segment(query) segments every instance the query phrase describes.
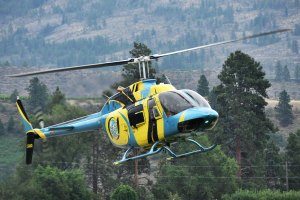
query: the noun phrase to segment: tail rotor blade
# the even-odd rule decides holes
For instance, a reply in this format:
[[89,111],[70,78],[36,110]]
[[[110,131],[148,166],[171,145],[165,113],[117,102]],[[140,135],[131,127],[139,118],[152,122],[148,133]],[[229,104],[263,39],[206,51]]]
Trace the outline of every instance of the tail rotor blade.
[[32,158],[34,146],[34,141],[35,137],[34,132],[30,132],[28,133],[27,134],[26,150],[26,164],[31,164],[32,162]]
[[44,128],[44,127],[43,112],[41,106],[39,106],[34,109],[35,118],[38,120],[40,129]]

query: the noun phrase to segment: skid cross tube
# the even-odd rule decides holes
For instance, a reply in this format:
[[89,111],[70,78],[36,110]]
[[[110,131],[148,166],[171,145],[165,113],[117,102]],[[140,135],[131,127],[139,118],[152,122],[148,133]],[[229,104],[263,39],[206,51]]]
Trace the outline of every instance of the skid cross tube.
[[156,149],[157,145],[161,144],[164,145],[160,142],[159,141],[155,142],[152,146],[149,151],[143,154],[138,155],[130,157],[128,157],[129,153],[133,151],[134,149],[134,147],[131,147],[127,149],[123,156],[121,160],[114,162],[114,165],[117,165],[130,160],[133,160],[145,157],[159,153],[162,149],[163,151],[164,146],[160,147]]
[[196,146],[199,148],[196,150],[185,153],[179,154],[177,154],[169,148],[170,147],[164,146],[164,147],[171,157],[167,158],[167,160],[170,160],[174,158],[180,158],[188,156],[199,153],[202,153],[213,150],[217,145],[215,144],[209,147],[205,147],[200,144],[196,141],[192,139],[189,138],[185,140],[191,143],[196,144]]

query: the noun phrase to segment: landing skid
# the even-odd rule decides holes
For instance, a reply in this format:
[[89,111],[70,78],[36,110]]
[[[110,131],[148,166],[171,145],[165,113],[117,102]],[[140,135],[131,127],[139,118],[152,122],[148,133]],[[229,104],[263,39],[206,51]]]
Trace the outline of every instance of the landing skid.
[[131,148],[127,149],[123,156],[121,160],[114,162],[114,165],[118,165],[125,162],[130,160],[134,160],[145,157],[157,154],[161,152],[163,150],[168,153],[171,157],[167,158],[167,160],[170,160],[174,158],[180,158],[188,156],[199,153],[203,153],[209,151],[213,149],[217,146],[216,144],[209,147],[205,147],[200,144],[196,141],[192,139],[188,138],[186,141],[196,145],[197,146],[197,150],[192,151],[185,153],[180,154],[176,154],[170,147],[166,146],[166,144],[159,141],[155,142],[152,146],[148,152],[138,155],[129,157],[129,155],[134,149],[134,147],[129,147]]

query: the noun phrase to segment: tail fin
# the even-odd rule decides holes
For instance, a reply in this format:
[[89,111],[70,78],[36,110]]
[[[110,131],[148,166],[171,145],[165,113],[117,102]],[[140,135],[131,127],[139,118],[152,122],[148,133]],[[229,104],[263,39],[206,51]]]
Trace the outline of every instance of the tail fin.
[[24,129],[24,133],[25,132],[27,136],[26,147],[26,164],[31,164],[32,162],[32,157],[34,145],[34,142],[35,138],[39,138],[39,136],[33,128],[26,113],[22,103],[18,96],[17,102],[16,102],[19,113],[21,117]]

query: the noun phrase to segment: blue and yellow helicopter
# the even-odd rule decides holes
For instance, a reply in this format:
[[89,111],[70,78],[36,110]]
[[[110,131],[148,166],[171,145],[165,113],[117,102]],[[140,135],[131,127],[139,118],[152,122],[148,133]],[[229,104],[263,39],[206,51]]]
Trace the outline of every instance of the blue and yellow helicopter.
[[[107,100],[100,112],[69,121],[39,129],[33,128],[26,113],[22,104],[21,100],[17,100],[16,104],[22,120],[25,132],[27,136],[26,153],[26,163],[31,164],[35,139],[41,139],[84,132],[102,129],[107,133],[113,145],[122,148],[127,149],[121,159],[113,164],[119,164],[126,161],[140,158],[160,153],[163,149],[170,155],[169,159],[174,158],[183,157],[212,150],[216,145],[205,147],[190,137],[192,133],[199,130],[204,131],[213,128],[218,120],[218,113],[210,107],[209,103],[200,95],[196,92],[188,89],[178,90],[173,85],[161,83],[157,84],[155,79],[147,79],[147,74],[149,74],[149,62],[159,58],[180,53],[216,46],[239,41],[272,34],[288,31],[291,29],[282,29],[274,31],[267,32],[236,39],[206,45],[163,54],[156,54],[148,56],[142,56],[138,58],[130,58],[125,60],[87,65],[59,68],[22,74],[8,75],[11,77],[19,77],[66,71],[122,65],[130,63],[137,63],[140,72],[141,80],[125,88],[119,87],[118,92]],[[171,148],[172,143],[183,141],[182,139],[195,145],[198,149],[177,155]],[[131,152],[135,149],[143,149],[139,155],[132,155]]]

